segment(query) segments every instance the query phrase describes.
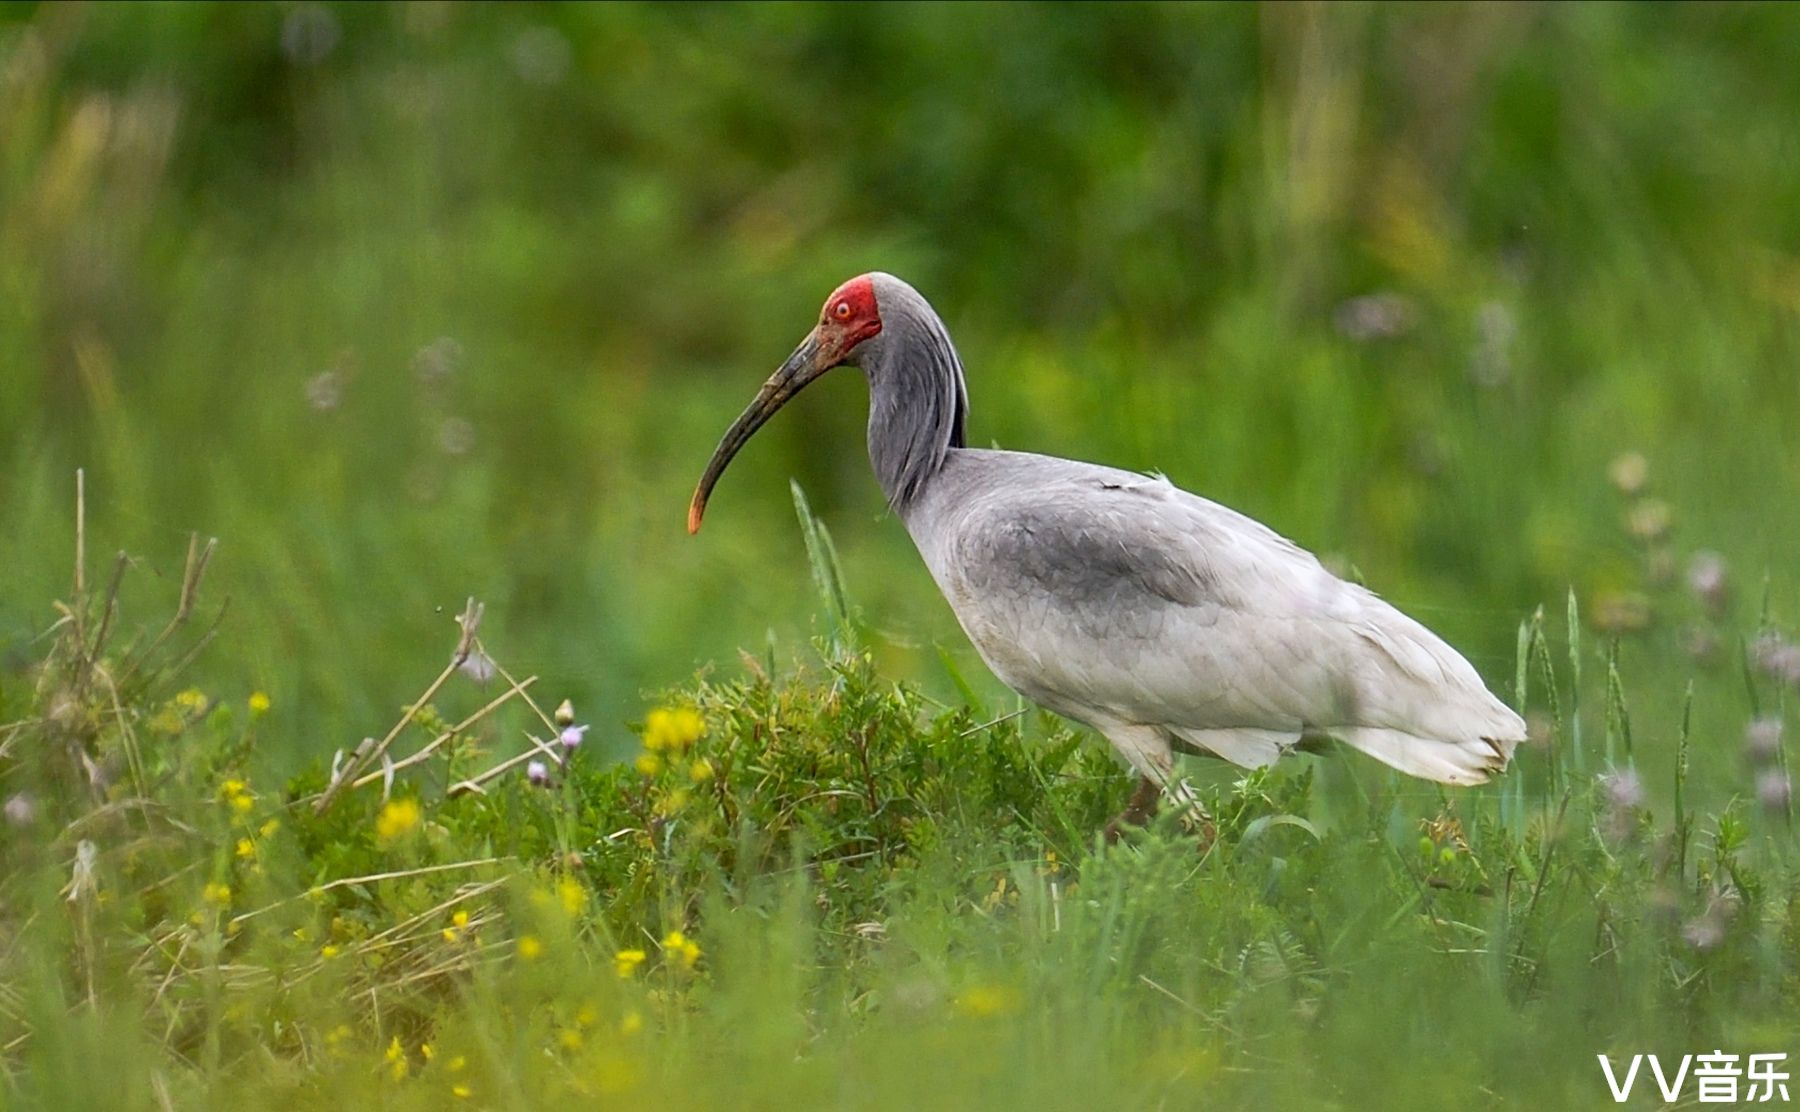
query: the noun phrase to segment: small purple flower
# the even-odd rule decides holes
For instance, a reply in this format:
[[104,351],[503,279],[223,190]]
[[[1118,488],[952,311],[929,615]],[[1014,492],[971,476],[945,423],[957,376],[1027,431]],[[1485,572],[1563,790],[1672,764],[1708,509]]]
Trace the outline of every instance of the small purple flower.
[[1790,686],[1800,687],[1800,645],[1788,644],[1781,652],[1776,663],[1778,675]]
[[1608,802],[1612,807],[1623,810],[1643,806],[1645,794],[1641,779],[1635,769],[1627,768],[1614,771],[1601,777],[1601,784]]
[[9,797],[4,806],[5,820],[14,827],[24,827],[30,825],[35,817],[35,806],[29,796],[22,792]]
[[1724,608],[1729,596],[1729,582],[1725,562],[1717,553],[1703,551],[1696,554],[1690,562],[1687,575],[1688,585],[1697,598],[1711,611],[1716,613]]
[[1410,330],[1416,321],[1417,313],[1415,304],[1403,295],[1392,293],[1377,293],[1351,298],[1341,303],[1334,312],[1334,324],[1339,333],[1352,340],[1362,342],[1399,336]]
[[460,342],[451,337],[441,336],[418,350],[413,358],[413,370],[419,381],[428,387],[440,384],[455,374],[463,362],[464,350]]
[[305,392],[308,403],[312,409],[322,412],[333,410],[342,402],[343,386],[342,376],[337,371],[327,370],[314,376],[306,383]]
[[1682,930],[1683,939],[1698,950],[1710,950],[1716,948],[1724,939],[1724,924],[1714,910],[1709,908],[1707,912],[1688,922]]
[[1770,813],[1786,813],[1791,800],[1791,783],[1785,771],[1779,768],[1768,768],[1757,777],[1756,788],[1757,796],[1760,803]]
[[581,725],[569,725],[564,727],[559,734],[559,740],[566,752],[571,753],[581,745],[584,736],[590,727],[586,724]]
[[1767,633],[1758,639],[1751,648],[1757,667],[1771,678],[1792,685],[1800,686],[1800,645],[1790,644],[1777,633]]
[[549,784],[549,772],[547,764],[539,759],[528,762],[526,771],[528,780],[533,786],[543,787]]
[[473,424],[465,418],[452,416],[444,419],[439,428],[439,447],[446,455],[459,456],[467,454],[474,446],[476,434]]
[[1772,760],[1779,754],[1783,729],[1783,721],[1780,717],[1766,716],[1751,721],[1746,728],[1745,739],[1746,750],[1752,761],[1760,765]]

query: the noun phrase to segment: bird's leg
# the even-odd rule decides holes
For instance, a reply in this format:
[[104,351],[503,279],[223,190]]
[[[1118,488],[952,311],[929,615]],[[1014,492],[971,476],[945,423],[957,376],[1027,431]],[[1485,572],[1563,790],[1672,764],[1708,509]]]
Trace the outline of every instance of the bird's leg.
[[1104,731],[1109,741],[1139,774],[1139,782],[1127,807],[1105,827],[1104,836],[1109,844],[1117,841],[1126,826],[1143,826],[1156,812],[1162,794],[1165,790],[1181,808],[1183,825],[1206,834],[1210,826],[1210,818],[1189,785],[1174,776],[1173,752],[1167,735],[1157,727],[1142,725],[1118,725]]
[[1162,785],[1147,775],[1140,775],[1137,785],[1125,809],[1104,827],[1104,839],[1109,844],[1117,843],[1126,826],[1143,826],[1155,815],[1162,792]]

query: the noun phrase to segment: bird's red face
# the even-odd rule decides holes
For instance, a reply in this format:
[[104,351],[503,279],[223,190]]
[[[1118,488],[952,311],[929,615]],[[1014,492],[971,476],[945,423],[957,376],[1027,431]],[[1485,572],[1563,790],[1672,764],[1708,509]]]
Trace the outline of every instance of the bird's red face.
[[851,360],[861,345],[881,332],[882,323],[875,293],[873,276],[865,274],[843,283],[825,302],[818,323],[778,370],[764,384],[754,399],[726,432],[708,464],[690,503],[688,522],[689,533],[698,532],[709,494],[733,457],[752,436],[777,410],[808,384],[826,372]]
[[819,348],[819,358],[828,369],[846,361],[857,346],[881,332],[882,327],[872,279],[868,274],[844,282],[827,300],[821,311],[820,321],[814,332]]

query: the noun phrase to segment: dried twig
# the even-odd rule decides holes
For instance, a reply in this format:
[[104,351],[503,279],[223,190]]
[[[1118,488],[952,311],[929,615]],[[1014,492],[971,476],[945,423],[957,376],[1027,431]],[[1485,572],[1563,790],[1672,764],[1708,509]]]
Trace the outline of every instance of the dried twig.
[[338,773],[314,804],[315,814],[322,814],[348,782],[366,766],[378,760],[422,708],[429,703],[443,685],[468,658],[475,645],[475,630],[481,618],[483,607],[471,597],[458,621],[461,630],[456,651],[448,664],[420,696],[408,705],[397,722],[373,748],[365,752],[360,750]]
[[365,774],[350,784],[352,789],[359,788],[427,760],[435,751],[454,737],[464,733],[476,723],[497,709],[516,695],[522,695],[539,677],[531,676],[521,681],[513,681],[506,691],[472,714],[444,731],[418,751],[389,765],[383,769]]
[[79,602],[85,593],[85,558],[86,540],[85,517],[85,469],[77,468],[76,474],[75,564],[73,578],[73,597]]
[[[174,614],[148,646],[127,665],[120,677],[121,684],[129,680],[190,618],[195,605],[200,585],[218,543],[216,538],[209,538],[203,549],[199,544],[197,534],[190,534],[177,609]],[[210,639],[210,630],[204,639]]]
[[486,783],[534,757],[545,757],[560,766],[563,762],[563,757],[543,741],[526,732],[525,737],[532,743],[534,748],[528,749],[473,777],[460,781],[449,788],[447,794],[452,798],[473,791],[477,791]]
[[353,885],[406,878],[462,869],[470,869],[505,862],[507,857],[487,858],[342,878],[312,887],[303,892],[257,909],[234,916],[228,923],[236,925],[296,901],[317,896],[334,889]]

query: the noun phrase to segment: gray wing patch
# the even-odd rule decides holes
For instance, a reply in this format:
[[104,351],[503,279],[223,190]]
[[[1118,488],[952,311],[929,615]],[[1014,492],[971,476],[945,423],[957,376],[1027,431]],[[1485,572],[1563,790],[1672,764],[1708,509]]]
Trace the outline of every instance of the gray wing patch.
[[1136,625],[1175,608],[1217,609],[1219,587],[1209,569],[1195,559],[1193,547],[1148,514],[1111,511],[1106,500],[1078,497],[1063,502],[1034,499],[1001,508],[966,539],[970,587],[991,599],[1012,598],[1026,604],[1048,602],[1089,626]]

